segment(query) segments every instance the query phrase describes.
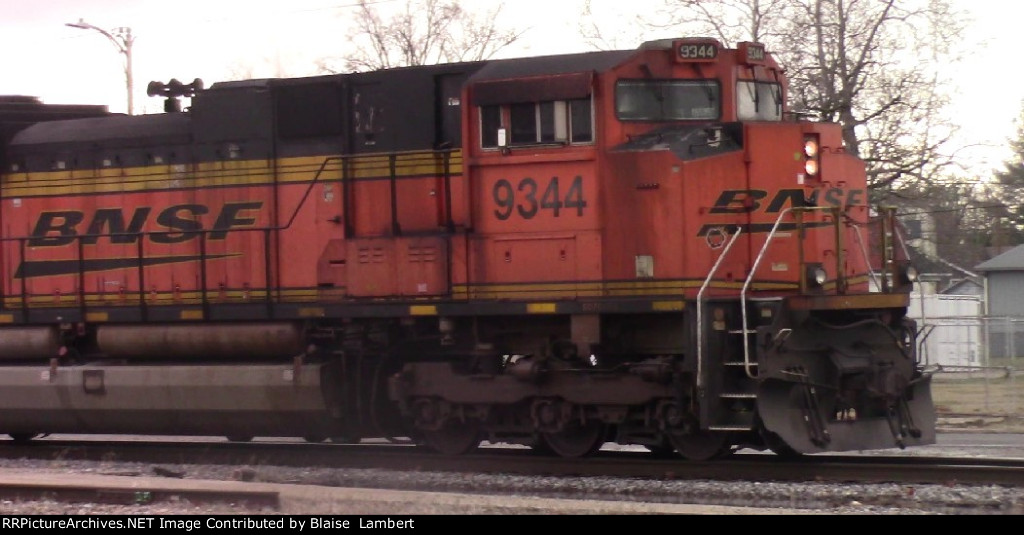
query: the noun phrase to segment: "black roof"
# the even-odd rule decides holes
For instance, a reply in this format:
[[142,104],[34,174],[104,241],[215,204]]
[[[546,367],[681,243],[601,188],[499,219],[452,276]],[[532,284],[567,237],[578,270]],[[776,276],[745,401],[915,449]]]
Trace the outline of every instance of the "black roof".
[[618,51],[602,51],[563,55],[558,55],[490,61],[470,78],[469,82],[474,83],[491,80],[499,80],[534,76],[551,75],[585,72],[601,72],[606,71],[620,64],[630,57],[636,54],[638,50],[620,50]]
[[189,115],[184,113],[159,114],[131,116],[125,115],[113,115],[105,117],[78,119],[55,122],[42,122],[31,125],[15,135],[11,142],[11,146],[56,143],[81,143],[117,139],[145,139],[164,138],[189,135]]

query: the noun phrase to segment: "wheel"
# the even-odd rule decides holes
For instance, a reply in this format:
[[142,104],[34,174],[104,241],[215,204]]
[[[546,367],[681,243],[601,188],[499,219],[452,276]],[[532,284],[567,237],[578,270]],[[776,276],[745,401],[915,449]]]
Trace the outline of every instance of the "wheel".
[[599,422],[594,422],[585,424],[572,423],[567,425],[562,430],[555,432],[546,432],[542,434],[544,442],[550,450],[562,457],[569,458],[577,458],[587,456],[599,450],[605,441],[606,433],[605,426]]
[[235,442],[251,442],[254,437],[252,436],[234,435],[230,435],[226,437],[228,441]]
[[703,431],[689,433],[668,433],[668,440],[679,454],[687,460],[698,461],[706,461],[726,456],[732,452],[732,444],[728,433],[718,433]]
[[533,439],[529,441],[528,446],[534,454],[542,456],[550,456],[555,455],[555,453],[543,436],[538,434]]
[[40,435],[35,433],[12,433],[8,435],[12,438],[14,442],[22,444],[29,442]]
[[663,439],[659,444],[655,444],[643,445],[655,458],[668,458],[675,457],[676,453],[675,449],[667,439]]
[[764,443],[767,448],[780,457],[788,459],[802,458],[803,454],[794,449],[781,439],[777,434],[767,430],[762,426],[760,429],[760,434]]
[[471,452],[478,447],[482,439],[482,435],[477,424],[470,422],[462,422],[449,418],[439,430],[422,431],[422,441],[425,446],[435,452],[447,455],[459,455]]

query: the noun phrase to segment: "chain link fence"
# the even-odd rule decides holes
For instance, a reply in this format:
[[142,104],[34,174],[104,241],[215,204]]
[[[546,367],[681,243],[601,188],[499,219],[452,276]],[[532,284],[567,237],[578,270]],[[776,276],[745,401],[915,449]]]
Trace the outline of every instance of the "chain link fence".
[[959,426],[1001,431],[1024,432],[1024,331],[1024,317],[990,317],[979,314],[970,316],[971,307],[960,304],[959,309],[964,315],[957,314],[915,317],[919,325],[918,356],[933,372],[933,397],[940,420]]

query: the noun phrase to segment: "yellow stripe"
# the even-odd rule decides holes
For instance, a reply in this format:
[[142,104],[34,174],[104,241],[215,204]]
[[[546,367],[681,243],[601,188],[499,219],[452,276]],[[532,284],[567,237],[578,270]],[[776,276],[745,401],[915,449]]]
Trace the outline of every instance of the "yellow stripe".
[[555,313],[557,310],[557,305],[554,303],[528,303],[527,306],[527,313],[534,314],[538,314]]
[[682,311],[684,308],[684,301],[656,301],[652,303],[652,310],[657,311]]
[[[155,165],[145,167],[107,168],[96,170],[55,171],[27,173],[23,172],[4,174],[1,190],[3,197],[47,196],[154,191],[182,188],[198,188],[231,186],[242,187],[262,187],[276,184],[310,182],[320,173],[318,180],[323,182],[340,181],[343,177],[342,161],[323,156],[280,159],[276,161],[264,159],[252,160],[205,162],[197,164]],[[430,152],[411,152],[396,155],[395,178],[439,175],[444,171],[443,158]],[[347,175],[351,179],[366,179],[391,177],[390,158],[385,155],[369,156],[349,157]],[[462,155],[454,152],[447,167],[452,176],[460,176],[462,172]]]
[[409,313],[414,316],[432,316],[437,315],[437,307],[429,305],[417,305],[413,306],[410,306]]
[[0,323],[12,323],[14,322],[14,318],[13,314],[0,314]]
[[105,322],[109,320],[109,315],[105,312],[87,312],[86,315],[86,321],[91,322]]
[[300,317],[321,317],[325,316],[325,309],[320,307],[313,307],[309,308],[300,308],[298,312]]
[[203,310],[185,310],[180,312],[180,318],[184,320],[200,320],[204,318]]

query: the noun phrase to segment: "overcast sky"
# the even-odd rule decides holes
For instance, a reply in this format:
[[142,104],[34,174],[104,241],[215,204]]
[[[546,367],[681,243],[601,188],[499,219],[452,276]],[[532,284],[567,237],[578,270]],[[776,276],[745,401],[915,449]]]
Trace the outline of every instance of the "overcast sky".
[[[315,74],[313,60],[344,53],[346,26],[343,13],[352,10],[352,0],[0,0],[0,94],[36,95],[45,102],[103,104],[116,113],[127,110],[123,62],[114,45],[96,31],[71,28],[64,24],[80,20],[108,30],[123,26],[130,27],[136,40],[132,49],[136,113],[161,111],[160,99],[145,96],[146,85],[153,80],[165,82],[174,77],[186,83],[200,77],[207,86],[219,80],[237,78],[237,72],[250,72],[257,76],[301,76]],[[981,47],[962,74],[954,119],[966,129],[966,142],[990,147],[968,153],[978,170],[998,167],[1009,155],[1005,139],[1015,135],[1014,119],[1019,116],[1024,95],[1024,69],[1009,61],[1016,56],[1024,3],[999,0],[954,0],[970,11],[974,23],[962,38]],[[521,42],[502,54],[507,56],[555,54],[588,50],[576,27],[581,0],[505,0],[500,24],[528,30]],[[634,13],[660,6],[661,0],[594,0],[596,10],[611,20],[626,20]],[[500,0],[473,0],[465,3],[471,9],[484,9]],[[399,0],[378,0],[382,8],[403,3]],[[641,41],[673,35],[643,35],[631,47]]]
[[[144,106],[155,112],[163,108],[159,100],[144,96],[149,81],[174,78],[187,83],[198,77],[208,84],[235,76],[239,70],[249,70],[256,76],[300,76],[316,74],[314,60],[327,56],[339,56],[345,52],[346,13],[355,13],[352,0],[0,0],[0,94],[27,94],[54,103],[97,103],[109,105],[112,112],[126,111],[124,64],[114,44],[97,31],[72,28],[65,24],[81,20],[106,30],[129,26],[135,39],[132,49],[136,113]],[[529,28],[521,43],[504,53],[523,55],[586,51],[577,29],[579,0],[518,0],[504,2],[500,24],[516,28]],[[500,3],[495,0],[473,0],[465,4],[475,10]],[[377,0],[381,10],[405,4],[397,0]],[[652,5],[658,0],[634,0]]]

